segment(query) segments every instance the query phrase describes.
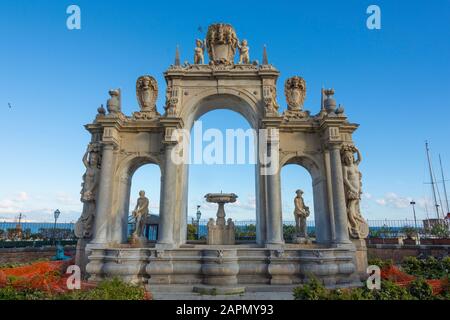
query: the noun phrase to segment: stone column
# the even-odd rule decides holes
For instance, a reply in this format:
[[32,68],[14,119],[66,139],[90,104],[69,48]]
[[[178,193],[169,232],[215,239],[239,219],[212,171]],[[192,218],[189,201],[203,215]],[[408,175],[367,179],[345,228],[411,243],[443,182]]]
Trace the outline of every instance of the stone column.
[[95,220],[94,238],[91,243],[108,243],[108,227],[110,223],[110,213],[112,205],[113,178],[114,162],[114,144],[109,143],[103,145],[101,168],[98,196],[98,201]]
[[172,152],[176,144],[170,143],[165,144],[165,158],[162,182],[160,222],[160,227],[158,237],[158,245],[165,247],[174,247],[174,234],[173,234],[175,219],[176,197],[176,172],[177,168],[171,157]]
[[334,221],[335,227],[335,244],[340,245],[346,245],[351,243],[348,232],[348,223],[345,196],[342,167],[340,152],[341,143],[333,143],[329,145],[330,149],[330,155],[331,173],[333,196]]
[[283,235],[282,214],[281,196],[280,175],[280,169],[277,172],[267,176],[267,183],[268,213],[267,211],[268,219],[268,227],[269,235],[267,240],[267,244],[272,245],[278,245],[284,243]]

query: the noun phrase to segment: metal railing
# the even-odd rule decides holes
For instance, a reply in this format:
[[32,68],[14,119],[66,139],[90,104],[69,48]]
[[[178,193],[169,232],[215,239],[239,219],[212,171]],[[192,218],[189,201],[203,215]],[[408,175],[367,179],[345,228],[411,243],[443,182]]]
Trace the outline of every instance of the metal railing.
[[[75,223],[57,223],[55,229],[53,222],[42,223],[28,222],[22,222],[20,225],[13,222],[0,222],[0,247],[29,246],[37,246],[49,244],[55,239],[59,241],[65,241],[76,243],[76,238],[74,232]],[[368,238],[393,238],[408,235],[405,233],[417,231],[421,237],[433,237],[433,229],[428,220],[419,220],[415,221],[411,219],[397,220],[383,219],[385,220],[367,220],[370,232]],[[249,241],[254,241],[256,238],[256,220],[239,220],[234,222],[236,231],[236,240]],[[198,224],[195,219],[190,218],[187,233],[188,240],[206,239],[207,235],[207,219],[201,219]],[[289,240],[295,232],[295,221],[283,221],[283,231],[285,240]],[[145,232],[145,236],[151,241],[156,241],[158,234],[158,225],[148,225]],[[311,237],[315,237],[315,224],[314,220],[307,220],[307,232]],[[130,222],[128,225],[128,236],[134,231],[134,223]],[[444,229],[449,226],[447,222],[443,222]]]

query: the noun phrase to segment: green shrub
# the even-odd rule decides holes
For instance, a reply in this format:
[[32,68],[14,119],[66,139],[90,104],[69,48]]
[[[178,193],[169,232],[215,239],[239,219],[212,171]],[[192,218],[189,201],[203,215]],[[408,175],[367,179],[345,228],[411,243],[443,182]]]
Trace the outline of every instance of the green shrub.
[[293,240],[294,237],[297,231],[296,228],[296,226],[290,225],[283,225],[283,235],[285,240],[288,241]]
[[145,296],[145,289],[141,286],[137,286],[123,282],[123,281],[117,278],[109,280],[105,280],[99,283],[97,287],[91,290],[87,291],[81,291],[79,290],[73,291],[67,294],[56,296],[55,299],[68,300],[143,300]]
[[362,288],[343,289],[339,289],[331,290],[328,295],[328,299],[331,300],[370,300],[374,299],[373,294],[371,290],[367,289],[367,287],[360,287]]
[[419,300],[430,300],[434,299],[434,297],[432,293],[432,287],[422,278],[418,278],[414,280],[408,285],[408,290],[411,295],[415,298]]
[[328,300],[328,291],[319,280],[314,277],[311,277],[306,284],[299,287],[294,288],[293,294],[295,300]]
[[401,231],[405,234],[408,239],[410,239],[414,236],[417,235],[417,231],[414,227],[408,226],[404,226]]
[[449,230],[446,224],[444,223],[438,223],[434,225],[433,225],[431,229],[431,234],[439,238],[449,238]]
[[46,293],[38,290],[28,289],[26,289],[18,290],[9,285],[0,288],[0,300],[46,300],[50,298],[49,294]]
[[368,260],[368,265],[376,265],[382,269],[386,267],[389,267],[393,265],[393,261],[392,259],[384,260],[378,258],[375,258]]
[[450,257],[446,257],[440,260],[433,257],[429,257],[426,259],[419,259],[415,257],[406,257],[403,261],[401,265],[403,271],[411,275],[418,277],[422,277],[426,279],[440,279],[447,276],[449,272],[450,268]]
[[187,240],[197,240],[197,226],[192,224],[188,224],[187,227]]
[[393,282],[388,280],[382,280],[381,283],[381,289],[379,290],[374,290],[372,291],[373,297],[373,299],[378,300],[411,300],[412,298],[408,291],[404,288],[399,286]]

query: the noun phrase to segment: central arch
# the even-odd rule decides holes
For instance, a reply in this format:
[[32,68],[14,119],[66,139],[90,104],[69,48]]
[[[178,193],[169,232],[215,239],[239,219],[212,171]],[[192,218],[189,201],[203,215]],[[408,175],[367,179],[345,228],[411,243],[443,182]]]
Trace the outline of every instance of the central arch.
[[[241,90],[230,88],[220,90],[219,93],[217,89],[210,89],[198,94],[184,104],[181,115],[184,123],[184,128],[190,133],[195,122],[202,116],[211,111],[223,109],[233,111],[243,116],[255,132],[254,141],[254,148],[256,155],[259,154],[258,131],[263,114],[263,106],[260,105],[255,95],[245,90]],[[257,229],[256,236],[256,242],[262,244],[265,238],[265,220],[261,208],[261,192],[260,188],[259,163],[257,158],[255,157],[256,162],[255,166],[255,186],[256,218]],[[183,194],[183,209],[184,215],[183,219],[184,223],[183,230],[187,230],[188,204],[189,164],[184,164],[182,170],[183,183],[184,187]],[[187,238],[187,234],[182,235],[183,241]],[[191,145],[187,146],[190,150]]]
[[181,117],[187,130],[191,129],[195,121],[199,119],[204,114],[210,111],[218,109],[228,109],[236,112],[242,115],[249,123],[251,127],[255,130],[259,128],[259,123],[262,116],[262,106],[259,105],[256,97],[245,90],[240,90],[229,88],[220,90],[220,92],[216,89],[210,89],[198,94],[193,98],[189,99],[185,104],[181,112]]

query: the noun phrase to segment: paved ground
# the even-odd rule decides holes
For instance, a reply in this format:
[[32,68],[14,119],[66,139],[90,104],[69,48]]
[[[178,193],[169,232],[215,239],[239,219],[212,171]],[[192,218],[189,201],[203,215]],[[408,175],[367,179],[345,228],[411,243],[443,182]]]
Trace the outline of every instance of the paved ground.
[[293,295],[292,291],[295,286],[283,286],[251,285],[247,286],[245,293],[241,294],[215,295],[210,295],[195,293],[193,291],[193,286],[185,285],[148,285],[148,290],[152,292],[154,300],[293,300]]
[[179,293],[153,293],[153,299],[156,300],[293,300],[293,296],[291,292],[247,292],[243,294],[239,295],[202,295],[194,293],[184,292]]

